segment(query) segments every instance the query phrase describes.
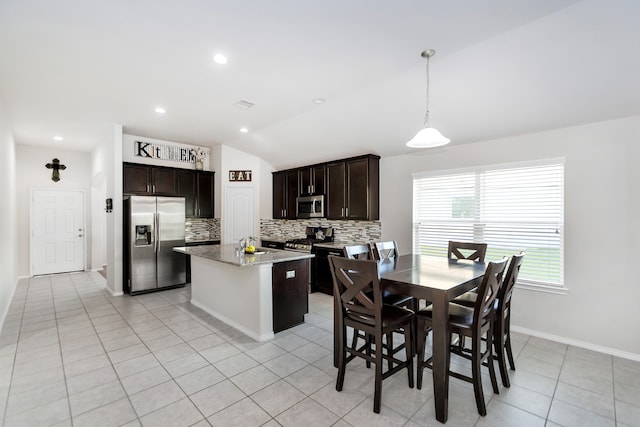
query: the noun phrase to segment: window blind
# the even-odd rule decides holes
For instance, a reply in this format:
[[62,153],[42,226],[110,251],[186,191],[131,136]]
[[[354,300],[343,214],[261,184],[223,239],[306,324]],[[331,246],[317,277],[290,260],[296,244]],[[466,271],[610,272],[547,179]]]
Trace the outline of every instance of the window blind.
[[461,172],[414,176],[413,187],[413,238],[414,252],[428,255],[447,256],[448,240],[483,242],[488,244],[487,261],[495,260],[523,251],[527,252],[518,280],[520,284],[549,287],[563,287],[563,243],[564,221],[563,203],[564,189],[564,165],[561,161],[548,164],[512,167],[497,166]]

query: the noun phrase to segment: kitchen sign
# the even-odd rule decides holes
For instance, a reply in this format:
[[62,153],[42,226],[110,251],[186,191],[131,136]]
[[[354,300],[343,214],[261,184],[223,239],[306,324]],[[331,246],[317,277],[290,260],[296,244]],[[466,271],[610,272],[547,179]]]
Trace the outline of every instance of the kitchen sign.
[[229,173],[229,181],[238,182],[247,182],[252,181],[252,171],[250,170],[230,170]]
[[139,157],[169,161],[189,163],[194,163],[199,160],[202,161],[209,153],[209,149],[195,146],[179,145],[167,145],[142,141],[134,141],[134,155]]

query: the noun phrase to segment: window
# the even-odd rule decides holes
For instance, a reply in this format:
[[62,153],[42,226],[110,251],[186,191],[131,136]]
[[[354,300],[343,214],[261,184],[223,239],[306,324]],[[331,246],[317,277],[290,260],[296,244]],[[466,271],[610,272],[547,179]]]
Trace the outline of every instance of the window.
[[553,291],[563,290],[563,240],[564,222],[563,205],[564,161],[554,160],[539,164],[493,166],[471,170],[414,174],[413,179],[413,240],[414,252],[428,255],[447,256],[448,240],[483,242],[488,243],[487,260],[496,260],[524,250],[527,254],[519,276],[518,285]]

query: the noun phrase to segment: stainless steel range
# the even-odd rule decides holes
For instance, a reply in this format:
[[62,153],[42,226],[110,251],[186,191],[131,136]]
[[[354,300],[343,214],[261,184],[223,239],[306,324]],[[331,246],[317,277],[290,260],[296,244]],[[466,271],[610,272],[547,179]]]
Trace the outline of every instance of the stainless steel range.
[[334,242],[333,228],[329,227],[306,227],[306,238],[293,239],[285,242],[285,250],[287,250],[310,253],[312,249],[314,243]]

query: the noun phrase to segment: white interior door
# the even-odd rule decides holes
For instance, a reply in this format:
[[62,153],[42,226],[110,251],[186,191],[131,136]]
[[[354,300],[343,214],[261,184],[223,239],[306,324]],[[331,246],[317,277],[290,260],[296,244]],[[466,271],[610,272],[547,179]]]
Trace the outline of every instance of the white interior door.
[[225,187],[223,228],[224,226],[224,238],[223,243],[236,243],[242,238],[256,235],[255,228],[254,194],[255,189],[252,187]]
[[31,237],[30,246],[32,275],[47,274],[84,270],[84,250],[85,242],[84,221],[84,193],[80,191],[45,189],[33,189],[31,200]]

